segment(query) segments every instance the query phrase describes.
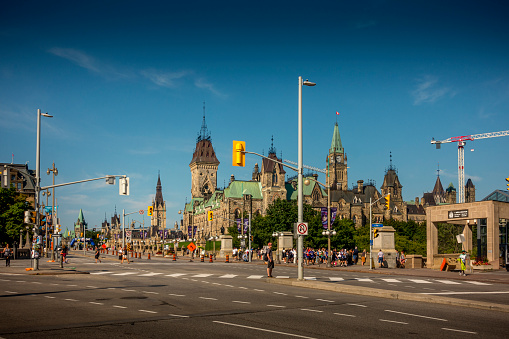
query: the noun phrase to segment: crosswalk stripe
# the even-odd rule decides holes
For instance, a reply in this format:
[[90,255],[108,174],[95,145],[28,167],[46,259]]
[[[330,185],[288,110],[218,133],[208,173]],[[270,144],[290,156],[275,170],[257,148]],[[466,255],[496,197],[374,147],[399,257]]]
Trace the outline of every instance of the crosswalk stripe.
[[198,278],[208,277],[214,275],[212,274],[199,274],[195,275],[191,276],[191,277]]
[[231,274],[227,274],[219,277],[220,278],[233,278],[237,276],[238,275]]
[[392,283],[399,283],[402,281],[395,279],[381,279],[384,281]]
[[304,277],[304,280],[317,280],[317,278],[315,277]]
[[493,285],[489,283],[485,283],[476,281],[465,281],[465,282],[476,285]]
[[138,276],[142,277],[149,276],[147,277],[159,275],[164,273],[158,273],[150,272],[152,273],[143,274]]
[[360,282],[373,282],[373,280],[368,278],[354,278]]
[[276,276],[276,278],[281,279],[288,279],[291,277],[287,276]]
[[165,276],[169,277],[179,277],[187,274],[185,273],[176,273],[167,275]]
[[415,283],[424,284],[431,284],[432,282],[426,280],[416,279],[409,279],[409,281],[411,281]]
[[454,284],[456,285],[461,284],[461,283],[453,281],[447,280],[435,280],[438,282],[446,284],[452,284],[450,285]]
[[264,277],[263,275],[251,275],[246,278],[248,279],[260,279]]
[[335,277],[329,277],[329,280],[334,281],[343,281],[344,279],[345,278]]
[[118,273],[112,275],[118,276],[122,276],[135,274],[138,272],[126,272],[122,273]]

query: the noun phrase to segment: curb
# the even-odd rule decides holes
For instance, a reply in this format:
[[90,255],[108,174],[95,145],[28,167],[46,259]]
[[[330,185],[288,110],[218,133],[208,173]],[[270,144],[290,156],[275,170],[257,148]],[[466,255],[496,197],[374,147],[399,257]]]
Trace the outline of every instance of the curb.
[[496,311],[509,313],[509,305],[488,303],[487,302],[473,301],[468,300],[417,294],[407,292],[391,291],[379,289],[363,287],[362,288],[345,285],[341,285],[315,281],[301,281],[294,279],[279,279],[266,279],[267,283],[323,290],[335,292],[391,299],[423,302],[446,305],[473,308]]

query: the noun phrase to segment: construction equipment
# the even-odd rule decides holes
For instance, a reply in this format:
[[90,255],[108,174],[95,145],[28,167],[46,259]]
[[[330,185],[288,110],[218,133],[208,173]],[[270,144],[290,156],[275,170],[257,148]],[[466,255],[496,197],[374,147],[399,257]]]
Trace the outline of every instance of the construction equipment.
[[458,142],[458,187],[459,185],[458,203],[465,203],[465,189],[464,166],[464,147],[467,141],[472,141],[482,139],[498,137],[505,136],[509,135],[509,130],[504,131],[495,132],[453,137],[443,140],[439,141],[432,139],[430,144],[435,144],[436,149],[440,149],[442,143],[447,143]]

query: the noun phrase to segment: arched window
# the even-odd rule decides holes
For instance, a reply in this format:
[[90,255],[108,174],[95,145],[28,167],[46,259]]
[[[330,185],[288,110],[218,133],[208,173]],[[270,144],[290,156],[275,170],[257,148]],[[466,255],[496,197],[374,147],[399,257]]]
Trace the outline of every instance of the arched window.
[[241,213],[240,209],[236,209],[235,212],[235,219],[240,219],[241,217]]
[[272,186],[277,186],[278,184],[278,177],[275,167],[272,174]]

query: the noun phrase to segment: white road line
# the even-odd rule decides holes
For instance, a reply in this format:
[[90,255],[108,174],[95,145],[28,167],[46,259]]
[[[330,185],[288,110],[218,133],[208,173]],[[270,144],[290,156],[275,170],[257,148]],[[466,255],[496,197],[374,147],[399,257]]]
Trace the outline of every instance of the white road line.
[[304,277],[304,280],[315,280],[318,278],[314,277]]
[[366,278],[354,278],[360,282],[374,282],[372,279]]
[[509,291],[498,291],[478,292],[454,292],[450,291],[452,292],[424,292],[419,294],[425,294],[444,295],[460,295],[479,294],[508,294],[509,292]]
[[280,308],[284,308],[287,306],[275,305],[270,304],[265,306],[272,307]]
[[198,297],[201,299],[208,300],[212,300],[216,301],[219,299],[208,297]]
[[227,274],[219,277],[220,278],[233,278],[237,276],[238,275],[231,274]]
[[138,310],[139,312],[152,313],[152,314],[159,313],[155,311],[143,310]]
[[43,284],[40,282],[33,282],[31,283],[38,284]]
[[252,303],[251,302],[241,301],[235,301],[235,300],[231,302],[235,303],[248,304]]
[[123,291],[132,292],[136,292],[136,290],[124,289],[120,289]]
[[365,305],[359,304],[349,303],[345,304],[348,305],[353,306],[364,307],[368,307]]
[[324,312],[320,310],[306,309],[299,309],[302,311],[306,311],[319,313],[323,313]]
[[55,285],[56,286],[60,284],[52,283],[49,285]]
[[447,280],[434,280],[441,283],[448,284],[460,285],[461,283],[453,281]]
[[275,294],[284,295],[288,295],[288,294],[280,292],[272,292]]
[[199,274],[195,275],[191,276],[191,277],[196,278],[202,278],[211,276],[214,274]]
[[379,319],[379,321],[387,322],[392,323],[403,324],[407,325],[409,324],[405,322],[395,321],[387,320],[383,319]]
[[165,276],[169,277],[178,277],[188,274],[186,273],[176,273],[167,275]]
[[169,314],[168,314],[169,316],[178,317],[185,318],[189,318],[189,316],[183,315]]
[[384,310],[385,312],[389,312],[399,314],[411,316],[423,318],[447,322],[449,320],[438,318],[432,317],[420,315],[407,313],[398,311],[390,310]]
[[18,283],[25,283],[27,281],[15,281]]
[[472,334],[477,334],[477,332],[473,332],[461,330],[446,328],[441,328],[444,330],[458,332]]
[[381,279],[381,280],[391,283],[399,283],[402,281],[395,279]]
[[248,279],[260,279],[264,277],[263,275],[251,275],[246,278]]
[[17,294],[17,292],[9,291],[5,291],[6,293],[13,294]]
[[70,301],[78,301],[80,300],[72,299],[65,299],[63,300]]
[[415,283],[424,284],[431,284],[432,282],[426,280],[416,279],[407,279],[410,281]]
[[281,279],[288,279],[291,277],[287,276],[277,276],[274,278]]
[[106,289],[113,290],[117,288],[111,287]]
[[104,303],[94,302],[88,302],[95,305],[104,305]]
[[335,277],[330,277],[328,278],[332,281],[343,281],[344,279],[345,278]]
[[105,271],[107,272],[95,272],[89,273],[95,275],[107,274],[114,273],[110,271]]
[[77,285],[71,284],[66,286],[70,287],[77,287]]
[[160,294],[158,292],[146,291],[142,291],[142,293],[151,294]]
[[331,302],[331,303],[334,302],[334,301],[322,299],[315,299],[318,301]]
[[310,297],[297,295],[295,297],[299,298],[303,298],[306,299]]
[[475,281],[466,281],[464,282],[476,285],[491,285],[493,284],[487,283],[486,283]]
[[333,314],[341,316],[353,317],[357,317],[354,315],[345,314],[339,313],[333,313]]
[[53,299],[57,297],[52,296],[45,296],[43,297]]
[[233,288],[235,286],[231,285],[225,285],[227,284],[223,285],[227,287],[232,287]]
[[124,309],[128,307],[123,306],[113,305],[113,307],[118,308]]
[[290,336],[301,338],[310,339],[315,339],[317,338],[310,337],[289,333],[271,330],[242,325],[238,324],[230,323],[219,321],[213,321],[214,323],[226,325],[233,326],[250,329],[255,330],[272,333]]
[[185,297],[185,295],[175,294],[168,294],[168,295],[181,297]]
[[254,291],[263,292],[266,290],[257,289],[253,289]]
[[248,289],[248,288],[240,286],[236,288],[240,289]]
[[88,288],[97,288],[99,287],[93,286],[85,286]]
[[126,272],[122,273],[118,273],[112,275],[119,276],[123,276],[136,274],[138,272]]
[[162,273],[152,273],[154,272],[150,273],[139,275],[139,277],[149,277],[164,274]]

